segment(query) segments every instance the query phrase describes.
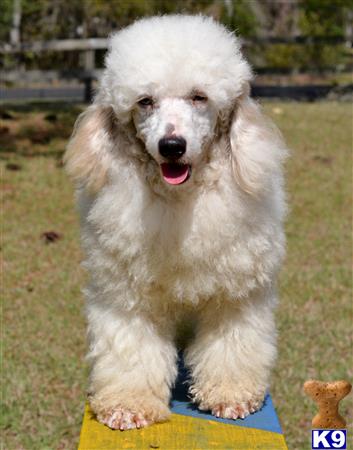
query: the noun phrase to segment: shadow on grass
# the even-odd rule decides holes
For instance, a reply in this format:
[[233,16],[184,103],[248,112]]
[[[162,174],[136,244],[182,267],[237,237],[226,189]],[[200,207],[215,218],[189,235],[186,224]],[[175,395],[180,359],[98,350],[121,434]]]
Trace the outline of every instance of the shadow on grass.
[[0,131],[0,159],[7,161],[12,160],[17,157],[33,158],[34,157],[44,157],[53,158],[60,161],[65,150],[66,144],[71,134],[76,118],[82,111],[83,107],[77,104],[70,103],[40,102],[32,102],[28,103],[21,103],[15,104],[9,103],[0,105],[0,116],[1,120]]
[[61,166],[61,162],[65,151],[65,149],[59,151],[37,152],[32,152],[23,151],[13,148],[14,149],[3,151],[0,148],[0,161],[10,162],[16,157],[23,157],[27,158],[44,157],[51,158],[57,160],[58,166]]
[[43,112],[67,112],[75,114],[79,114],[85,106],[76,102],[53,102],[38,101],[36,102],[16,102],[0,103],[0,111],[11,111],[24,113]]

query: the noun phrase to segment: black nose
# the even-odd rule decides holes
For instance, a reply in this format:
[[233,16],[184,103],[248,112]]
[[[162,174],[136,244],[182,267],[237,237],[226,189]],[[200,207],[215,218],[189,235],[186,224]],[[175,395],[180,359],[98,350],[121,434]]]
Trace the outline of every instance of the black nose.
[[184,138],[180,137],[169,137],[167,138],[162,138],[159,142],[159,152],[164,158],[175,160],[180,158],[186,151],[186,142]]

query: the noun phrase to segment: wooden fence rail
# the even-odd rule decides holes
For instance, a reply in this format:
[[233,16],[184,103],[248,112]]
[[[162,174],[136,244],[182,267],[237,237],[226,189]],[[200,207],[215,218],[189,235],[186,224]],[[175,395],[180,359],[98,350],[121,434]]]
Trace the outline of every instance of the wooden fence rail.
[[[0,54],[13,54],[27,52],[60,51],[79,51],[92,50],[107,49],[109,40],[105,38],[89,38],[85,39],[68,39],[30,42],[16,44],[0,43]],[[299,44],[303,45],[316,44],[323,44],[332,45],[343,44],[347,47],[352,48],[352,41],[341,36],[296,36],[292,37],[263,37],[259,38],[255,37],[246,39],[240,39],[242,46],[247,47],[252,45],[273,44]]]
[[0,54],[14,54],[26,52],[62,51],[83,51],[94,50],[107,49],[108,45],[108,39],[104,38],[91,38],[87,39],[69,39],[45,41],[41,41],[22,43],[15,45],[6,43],[0,45]]
[[[55,97],[64,98],[66,94],[69,98],[78,96],[80,91],[84,93],[84,101],[89,101],[92,97],[92,90],[93,82],[100,78],[102,70],[95,67],[95,51],[100,50],[107,50],[110,41],[105,38],[90,38],[86,39],[70,39],[16,43],[0,43],[0,56],[23,54],[27,52],[37,53],[50,52],[63,52],[78,51],[84,54],[82,68],[71,70],[37,71],[15,70],[0,70],[0,77],[3,83],[10,84],[20,83],[29,85],[37,83],[44,83],[56,80],[64,80],[68,82],[77,81],[84,84],[83,88],[72,87],[56,88],[41,88],[15,89],[3,89],[0,98],[4,100],[17,98],[22,95],[26,97],[37,96],[41,98]],[[242,46],[246,49],[256,45],[297,44],[301,45],[310,44],[326,44],[331,45],[344,44],[347,55],[352,54],[352,40],[338,36],[319,37],[303,36],[293,37],[266,37],[246,39],[241,40]],[[281,97],[315,99],[326,95],[333,87],[329,85],[320,85],[316,86],[253,86],[254,95],[269,97]],[[255,72],[259,74],[293,74],[293,68],[255,67]],[[351,63],[347,63],[343,69],[334,66],[321,69],[318,73],[337,73],[337,69],[342,72],[352,69]],[[305,73],[316,73],[318,72],[305,70]]]

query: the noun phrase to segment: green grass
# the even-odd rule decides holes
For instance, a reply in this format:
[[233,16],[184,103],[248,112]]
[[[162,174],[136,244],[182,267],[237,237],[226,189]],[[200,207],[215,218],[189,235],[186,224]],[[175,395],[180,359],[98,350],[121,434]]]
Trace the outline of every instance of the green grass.
[[[60,159],[79,108],[70,107],[32,106],[28,108],[7,108],[14,118],[1,121],[0,135],[3,225],[2,229],[3,277],[4,302],[3,307],[3,327],[2,390],[4,406],[1,416],[3,449],[71,449],[77,446],[85,396],[87,369],[84,361],[85,347],[85,326],[80,288],[85,280],[80,265],[79,233],[72,188],[60,164]],[[353,380],[352,342],[351,229],[352,110],[350,104],[326,103],[267,103],[264,108],[280,127],[292,151],[292,156],[287,165],[288,191],[290,210],[287,223],[288,253],[280,278],[281,302],[278,310],[279,356],[272,383],[272,392],[289,447],[300,450],[309,448],[310,422],[316,407],[303,393],[302,386],[306,378]],[[51,229],[61,234],[61,239],[46,245],[40,234]],[[352,393],[342,404],[342,413],[352,425]],[[7,163],[18,164],[22,170],[8,170]],[[44,118],[49,113],[56,113],[56,121],[49,121]]]
[[[281,105],[267,105],[267,109],[282,130],[292,151],[292,157],[287,165],[289,202],[291,209],[287,224],[288,251],[286,263],[282,271],[280,282],[281,302],[278,313],[279,337],[279,357],[272,384],[272,391],[290,449],[311,449],[308,430],[316,408],[313,403],[303,395],[302,386],[306,379],[315,378],[325,380],[346,379],[352,382],[353,376],[352,345],[352,242],[351,238],[352,220],[352,110],[350,104],[328,103],[302,104],[289,103]],[[352,393],[342,404],[342,412],[352,427]],[[282,109],[282,114],[276,114],[278,108]]]

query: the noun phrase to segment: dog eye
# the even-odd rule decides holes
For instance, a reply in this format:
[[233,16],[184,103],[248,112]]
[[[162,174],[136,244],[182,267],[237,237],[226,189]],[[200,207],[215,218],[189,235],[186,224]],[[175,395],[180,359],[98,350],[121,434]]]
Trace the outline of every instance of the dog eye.
[[150,106],[154,105],[152,104],[154,103],[152,98],[150,97],[145,97],[141,99],[137,102],[138,104],[139,105],[143,107]]
[[206,96],[201,94],[196,94],[192,96],[192,101],[195,102],[206,102],[208,100]]

